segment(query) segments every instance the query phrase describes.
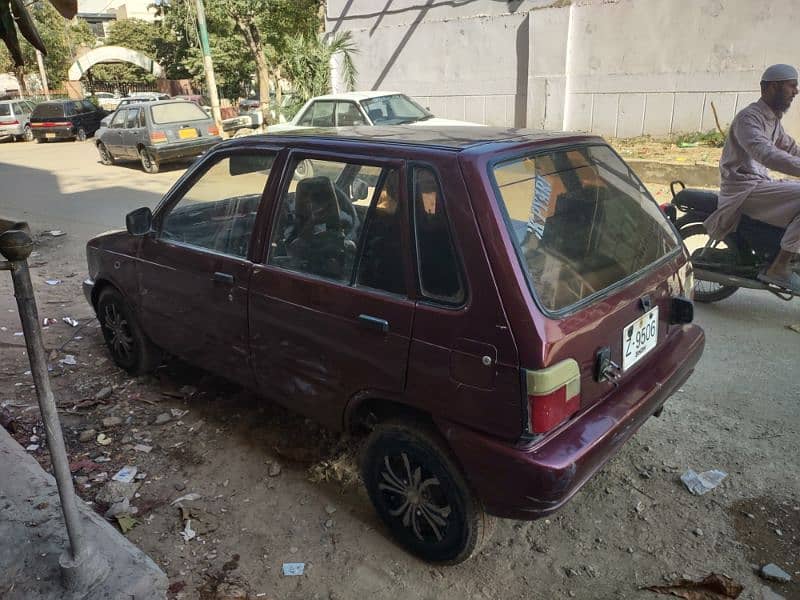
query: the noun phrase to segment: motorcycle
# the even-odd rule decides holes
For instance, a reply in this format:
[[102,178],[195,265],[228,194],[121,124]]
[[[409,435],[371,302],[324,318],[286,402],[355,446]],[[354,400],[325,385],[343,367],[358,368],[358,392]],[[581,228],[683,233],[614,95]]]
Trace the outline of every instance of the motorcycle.
[[666,214],[675,225],[690,254],[694,269],[694,299],[699,302],[708,303],[720,301],[729,297],[741,288],[765,290],[786,301],[791,300],[796,294],[777,286],[760,281],[756,276],[770,265],[780,249],[780,242],[785,230],[743,215],[736,231],[730,234],[723,240],[712,240],[708,235],[703,223],[717,208],[718,194],[712,191],[687,188],[682,181],[673,181],[670,185],[672,200],[670,204],[664,206]]

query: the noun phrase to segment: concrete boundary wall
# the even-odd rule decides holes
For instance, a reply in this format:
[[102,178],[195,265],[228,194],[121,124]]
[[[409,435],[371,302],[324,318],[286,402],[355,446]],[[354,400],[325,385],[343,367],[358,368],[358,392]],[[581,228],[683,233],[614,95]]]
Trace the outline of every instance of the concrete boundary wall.
[[[610,136],[666,135],[715,128],[712,101],[723,127],[728,125],[736,112],[759,96],[758,79],[765,66],[777,62],[791,62],[800,56],[800,11],[796,0],[537,0],[450,2],[443,0],[395,0],[387,5],[369,0],[327,0],[327,31],[350,31],[358,48],[359,89],[399,90],[413,96],[439,116],[483,122],[490,125],[583,130]],[[800,109],[794,107],[783,120],[789,133],[800,138]]]

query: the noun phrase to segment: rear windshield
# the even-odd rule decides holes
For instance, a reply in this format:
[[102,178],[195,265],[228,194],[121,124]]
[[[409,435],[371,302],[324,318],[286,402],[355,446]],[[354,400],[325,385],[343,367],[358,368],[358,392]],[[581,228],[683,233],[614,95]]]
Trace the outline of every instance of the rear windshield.
[[643,185],[637,180],[624,162],[608,146],[594,145],[528,156],[497,164],[492,169],[501,204],[505,209],[510,230],[530,286],[543,308],[552,312],[565,311],[586,299],[641,271],[679,247],[679,241],[673,229]]
[[196,104],[182,101],[156,105],[150,107],[152,119],[155,124],[166,124],[197,120],[207,120],[208,116]]
[[60,103],[56,103],[50,104],[44,103],[36,106],[32,114],[33,117],[64,117],[64,104]]
[[10,111],[10,104],[4,104],[0,103],[0,116],[10,116],[11,112]]

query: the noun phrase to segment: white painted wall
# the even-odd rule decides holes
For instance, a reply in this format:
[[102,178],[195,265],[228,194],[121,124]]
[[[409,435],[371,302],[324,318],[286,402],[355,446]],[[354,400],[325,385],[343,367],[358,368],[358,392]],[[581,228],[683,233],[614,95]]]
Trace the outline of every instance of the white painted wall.
[[[765,66],[777,62],[800,62],[800,2],[793,0],[625,0],[478,0],[456,4],[442,0],[396,0],[386,3],[373,0],[327,0],[327,31],[350,30],[360,51],[356,58],[360,89],[398,89],[418,98],[437,115],[501,126],[586,130],[609,136],[661,135],[714,128],[712,100],[724,127],[739,109],[758,97],[758,79]],[[787,131],[800,138],[800,106],[795,106],[784,119]]]

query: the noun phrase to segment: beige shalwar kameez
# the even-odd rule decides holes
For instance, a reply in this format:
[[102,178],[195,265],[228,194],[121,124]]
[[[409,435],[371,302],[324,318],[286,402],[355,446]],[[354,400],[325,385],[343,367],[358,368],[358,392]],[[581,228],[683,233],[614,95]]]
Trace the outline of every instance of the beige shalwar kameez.
[[800,181],[773,180],[769,177],[768,169],[800,177],[800,149],[793,139],[784,132],[780,117],[761,99],[740,111],[732,122],[720,162],[721,182],[718,208],[704,223],[712,239],[722,239],[737,227],[742,214],[778,227],[785,228],[786,232],[781,241],[781,247],[789,252],[800,253]]

